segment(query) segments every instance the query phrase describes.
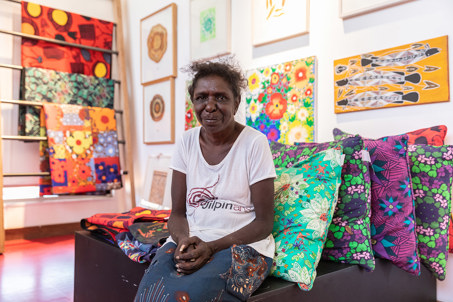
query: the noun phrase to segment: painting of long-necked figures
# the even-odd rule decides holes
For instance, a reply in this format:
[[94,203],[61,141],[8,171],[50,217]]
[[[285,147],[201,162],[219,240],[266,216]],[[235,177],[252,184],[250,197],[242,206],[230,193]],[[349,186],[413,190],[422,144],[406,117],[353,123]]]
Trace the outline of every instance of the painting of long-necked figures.
[[336,60],[334,64],[335,113],[340,113],[412,105],[449,101],[448,60],[448,36],[440,37],[364,54]]

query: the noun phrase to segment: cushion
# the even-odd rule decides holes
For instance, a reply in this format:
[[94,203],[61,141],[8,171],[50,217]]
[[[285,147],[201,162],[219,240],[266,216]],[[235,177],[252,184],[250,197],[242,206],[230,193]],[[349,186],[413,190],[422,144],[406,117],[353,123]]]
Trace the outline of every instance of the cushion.
[[451,209],[451,193],[453,170],[453,146],[443,146],[413,145],[409,147],[409,154],[413,187],[415,199],[416,230],[418,238],[418,245],[421,262],[432,272],[434,276],[440,280],[445,280],[448,252],[448,232]]
[[408,135],[408,145],[419,144],[425,144],[437,146],[441,146],[444,145],[444,141],[447,131],[447,127],[444,125],[438,125],[440,126],[435,126],[421,129],[405,133]]
[[[405,133],[402,133],[408,135],[407,145],[420,144],[425,144],[437,146],[441,146],[444,145],[444,141],[447,131],[447,127],[444,125],[437,125],[439,126],[434,126],[426,128],[423,128]],[[334,132],[334,137],[336,141],[347,134],[342,131]]]
[[[369,151],[373,170],[371,181],[371,235],[375,256],[387,259],[402,269],[417,276],[420,272],[420,261],[418,255],[415,227],[414,202],[409,164],[407,156],[407,134],[403,135],[391,136],[376,139],[364,139],[365,148]],[[338,129],[333,129],[334,137],[340,137],[348,134]]]
[[453,213],[451,213],[450,218],[449,236],[449,253],[453,253]]
[[329,227],[326,243],[322,255],[323,259],[342,263],[357,264],[369,271],[373,270],[375,265],[371,242],[370,227],[371,198],[370,193],[371,186],[369,169],[369,165],[362,161],[363,140],[359,135],[337,142],[315,143],[300,143],[296,145],[286,145],[275,142],[270,143],[276,168],[282,167],[290,167],[299,161],[305,159],[311,155],[326,149],[341,146],[345,156],[342,170],[341,183],[338,196],[338,200],[332,223]]
[[329,149],[313,155],[291,168],[283,168],[277,169],[277,175],[274,188],[275,192],[274,207],[275,212],[274,219],[273,234],[276,244],[276,252],[271,271],[271,275],[293,282],[297,282],[300,288],[307,291],[311,289],[316,276],[316,268],[320,259],[322,250],[327,237],[327,230],[331,221],[337,200],[338,188],[341,180],[341,150],[335,149]]

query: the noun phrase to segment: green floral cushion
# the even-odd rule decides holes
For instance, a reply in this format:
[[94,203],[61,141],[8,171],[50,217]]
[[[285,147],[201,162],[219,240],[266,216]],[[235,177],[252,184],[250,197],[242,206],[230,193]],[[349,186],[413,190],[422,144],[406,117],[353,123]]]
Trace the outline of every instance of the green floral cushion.
[[300,288],[307,291],[311,289],[316,276],[316,270],[327,236],[327,232],[333,216],[338,196],[338,189],[341,182],[342,160],[342,149],[327,149],[311,156],[290,168],[277,168],[277,177],[275,181],[275,209],[273,233],[276,243],[276,252],[272,266],[271,275],[293,282],[297,282]]
[[352,136],[338,141],[319,143],[299,143],[295,145],[288,145],[271,141],[270,146],[273,156],[275,168],[290,167],[316,153],[331,148],[341,147],[344,154],[344,162],[341,174],[341,184],[339,190],[337,203],[333,219],[330,225],[321,259],[338,262],[359,265],[368,271],[374,270],[375,262],[372,248],[370,228],[371,204],[371,193],[370,162],[366,161],[368,153],[364,154],[363,139],[359,136]]
[[448,230],[451,208],[451,195],[453,171],[453,146],[447,146],[413,145],[408,147],[415,202],[416,229],[419,253],[421,262],[432,272],[434,276],[440,280],[444,280],[446,276],[446,267],[448,255]]

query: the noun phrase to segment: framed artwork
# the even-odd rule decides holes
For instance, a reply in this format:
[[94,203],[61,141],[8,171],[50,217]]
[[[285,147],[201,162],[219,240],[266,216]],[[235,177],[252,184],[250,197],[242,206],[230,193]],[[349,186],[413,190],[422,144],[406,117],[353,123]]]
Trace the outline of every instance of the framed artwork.
[[152,155],[148,157],[145,178],[145,182],[143,186],[143,192],[141,200],[141,205],[148,208],[159,209],[171,208],[171,183],[172,171],[169,167],[171,163],[171,156],[160,154],[158,155]]
[[144,100],[143,104],[144,140],[144,144],[159,144],[174,143],[174,80],[173,76],[147,85],[143,86],[143,94]]
[[157,80],[171,76],[177,77],[177,26],[177,5],[173,3],[141,19],[140,24],[140,48],[141,52],[140,56],[141,60],[141,84],[147,84]]
[[291,38],[305,34],[309,32],[309,0],[252,0],[252,34],[253,46],[259,46],[278,41]]
[[378,10],[397,5],[408,2],[415,1],[413,0],[340,0],[340,17],[345,19],[361,15]]
[[334,89],[335,113],[340,113],[394,107],[449,101],[448,58],[448,36],[440,37],[350,57],[334,61]]
[[207,59],[228,54],[231,52],[231,5],[230,0],[191,0],[190,5],[191,39],[191,60],[196,60]]
[[248,82],[248,89],[246,95],[246,124],[260,131],[266,135],[269,141],[275,141],[286,144],[293,144],[299,142],[313,142],[315,138],[315,107],[316,85],[316,57],[309,57],[305,58],[261,68],[254,69],[247,72]]

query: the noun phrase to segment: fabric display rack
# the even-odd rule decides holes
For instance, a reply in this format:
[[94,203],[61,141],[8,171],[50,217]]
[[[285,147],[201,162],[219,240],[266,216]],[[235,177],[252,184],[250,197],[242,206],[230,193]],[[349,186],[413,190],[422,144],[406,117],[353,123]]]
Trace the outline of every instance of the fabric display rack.
[[[117,189],[122,188],[126,193],[127,198],[131,200],[131,206],[135,208],[135,196],[133,168],[131,159],[132,147],[130,144],[130,133],[129,110],[124,53],[124,38],[122,25],[121,4],[121,0],[113,0],[114,19],[115,23],[94,19],[102,25],[107,24],[113,25],[110,40],[110,49],[86,45],[79,43],[75,43],[67,42],[64,38],[58,39],[59,35],[55,35],[56,39],[50,38],[43,35],[24,33],[24,25],[27,21],[22,10],[22,32],[0,29],[0,34],[10,35],[14,37],[20,37],[24,41],[25,39],[31,43],[52,43],[51,45],[63,46],[73,49],[78,49],[84,58],[88,57],[92,58],[96,54],[110,63],[107,67],[104,64],[99,67],[95,66],[89,66],[94,76],[87,76],[80,72],[80,74],[73,72],[83,64],[71,63],[72,72],[69,73],[56,71],[48,69],[42,69],[45,73],[50,72],[49,80],[53,77],[62,75],[60,81],[64,82],[65,76],[73,78],[81,77],[79,85],[85,85],[87,89],[95,90],[99,86],[93,87],[89,85],[94,85],[99,82],[102,84],[108,82],[110,86],[106,88],[101,85],[102,93],[108,94],[111,99],[111,106],[109,107],[96,104],[87,106],[85,101],[79,101],[82,106],[72,105],[65,105],[69,113],[67,116],[61,114],[67,114],[66,109],[60,109],[61,104],[47,103],[45,99],[33,100],[33,92],[28,98],[24,98],[23,88],[25,75],[28,71],[23,59],[22,55],[22,66],[7,64],[0,64],[0,68],[6,68],[21,71],[22,75],[21,84],[21,95],[20,100],[10,100],[0,99],[0,104],[11,104],[19,106],[19,116],[22,112],[27,115],[27,122],[29,122],[29,117],[34,117],[36,125],[34,129],[34,134],[28,133],[30,129],[23,131],[19,126],[19,135],[7,135],[1,132],[0,147],[0,189],[2,193],[0,195],[0,254],[4,252],[5,235],[4,216],[4,201],[3,197],[4,177],[21,177],[36,176],[40,177],[40,196],[48,194],[42,194],[43,183],[46,178],[49,183],[53,184],[55,180],[50,181],[51,176],[51,172],[43,171],[43,156],[41,152],[41,172],[27,173],[3,173],[3,161],[2,140],[11,140],[27,142],[40,142],[40,150],[49,150],[47,143],[50,142],[51,129],[49,125],[55,122],[44,119],[44,111],[47,116],[53,109],[58,116],[62,116],[61,119],[71,115],[76,108],[82,108],[78,113],[79,117],[85,114],[82,123],[76,124],[76,129],[87,130],[87,136],[92,145],[98,141],[112,139],[106,134],[110,129],[104,125],[99,126],[100,121],[111,120],[114,126],[114,131],[109,132],[115,135],[113,144],[117,148],[113,151],[109,150],[110,154],[115,154],[108,158],[107,151],[103,150],[105,158],[101,159],[105,161],[100,164],[95,157],[101,155],[96,155],[97,149],[90,144],[91,151],[87,151],[89,155],[93,157],[88,165],[96,169],[108,167],[117,167],[116,171],[118,178],[113,181],[110,177],[111,182],[98,184],[97,180],[99,176],[94,176],[96,184],[92,183],[90,187],[86,185],[79,191],[64,191],[57,187],[51,189],[50,194],[56,195],[68,193],[84,193],[97,191],[104,195],[109,194],[112,189]],[[88,28],[88,32],[93,29],[92,24],[83,24],[78,26],[82,33],[78,33],[70,32],[65,34],[74,35],[80,34],[84,38],[99,42],[99,37],[97,34],[87,38],[87,35],[82,32],[83,27]],[[38,13],[36,15],[50,18],[50,13],[44,14],[44,9],[52,10],[51,12],[61,13],[62,11],[52,9],[38,5],[32,4]],[[75,14],[69,13],[73,19],[79,18],[81,21],[89,20],[91,23],[93,18],[86,17]],[[17,3],[24,11],[24,5],[30,5],[29,3],[16,0],[0,0]],[[52,159],[57,158],[53,155],[46,154],[47,166],[52,165]],[[119,79],[105,79],[103,75],[113,75]],[[113,63],[117,64],[114,74],[111,67]],[[43,119],[47,125],[47,134],[44,130]],[[36,113],[31,114],[28,110],[36,110]],[[113,164],[111,160],[111,157],[117,161]],[[59,23],[53,26],[58,29]],[[31,47],[30,50],[35,52],[35,48]],[[48,52],[46,57],[52,57]],[[118,89],[116,94],[113,89]],[[100,133],[95,132],[95,127]],[[38,74],[37,78],[43,78]],[[89,179],[93,179],[93,173]],[[65,128],[62,130],[60,125],[61,134]],[[66,125],[68,122],[60,123]],[[90,78],[91,82],[85,79]],[[99,73],[104,74],[99,77]],[[105,101],[100,98],[101,102]],[[74,116],[78,116],[75,112]],[[106,176],[102,176],[104,180]]]

